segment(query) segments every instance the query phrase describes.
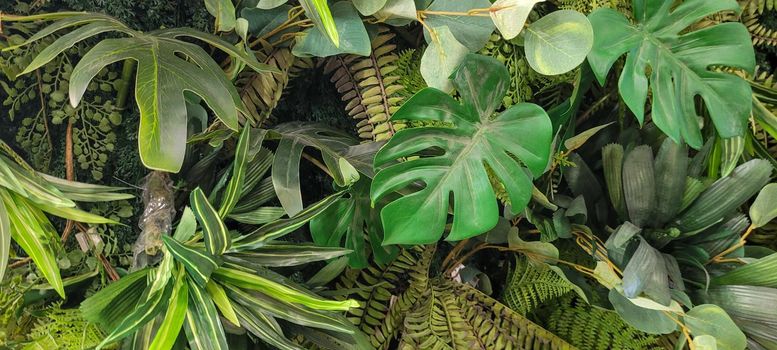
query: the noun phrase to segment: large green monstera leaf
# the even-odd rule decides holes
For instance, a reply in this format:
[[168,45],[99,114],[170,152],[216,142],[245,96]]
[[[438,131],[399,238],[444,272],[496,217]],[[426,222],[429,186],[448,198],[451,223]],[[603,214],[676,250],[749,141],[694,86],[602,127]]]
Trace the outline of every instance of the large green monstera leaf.
[[371,198],[373,203],[392,192],[420,186],[420,190],[407,194],[387,204],[381,212],[385,233],[384,244],[422,244],[436,242],[445,230],[452,193],[453,223],[447,240],[460,240],[486,232],[497,224],[499,213],[497,201],[489,179],[489,168],[504,185],[512,204],[513,212],[520,211],[530,200],[532,189],[532,177],[542,173],[548,162],[552,135],[550,119],[543,109],[533,104],[519,104],[494,117],[494,112],[500,105],[509,83],[508,70],[494,58],[470,54],[452,76],[454,86],[461,97],[462,103],[440,90],[429,88],[420,91],[410,99],[392,116],[393,120],[431,121],[438,126],[405,129],[396,133],[377,154],[375,160],[376,167],[407,157],[405,161],[386,167],[375,176],[371,189]]
[[69,92],[71,105],[78,105],[93,78],[107,65],[126,60],[137,61],[135,96],[140,112],[139,148],[141,159],[146,167],[171,172],[179,172],[185,155],[187,133],[187,110],[184,92],[188,91],[201,97],[225,125],[236,131],[238,127],[238,112],[244,109],[236,89],[216,62],[200,46],[177,39],[182,36],[197,39],[223,51],[257,71],[273,71],[268,66],[258,62],[256,58],[238,50],[232,45],[213,35],[187,28],[167,29],[144,33],[133,30],[117,20],[105,15],[88,13],[78,13],[55,22],[32,36],[22,45],[26,45],[61,30],[79,26],[70,32],[61,36],[34,58],[22,75],[39,68],[76,43],[105,32],[120,32],[130,37],[102,40],[86,53],[74,68],[70,79]]
[[741,23],[724,23],[691,32],[684,31],[703,18],[721,11],[740,10],[736,0],[687,0],[674,7],[675,0],[635,0],[633,4],[636,23],[632,24],[624,15],[613,9],[599,9],[588,16],[595,33],[594,46],[588,57],[591,66],[600,83],[604,83],[607,74],[615,61],[624,53],[628,53],[619,82],[620,95],[641,123],[644,119],[645,103],[648,93],[648,76],[652,98],[652,120],[661,130],[678,143],[684,141],[694,148],[701,148],[702,142],[695,99],[700,96],[721,138],[730,138],[744,135],[751,109],[751,90],[747,82],[737,76],[710,70],[715,66],[736,67],[752,73],[755,65],[754,52],[747,29]]

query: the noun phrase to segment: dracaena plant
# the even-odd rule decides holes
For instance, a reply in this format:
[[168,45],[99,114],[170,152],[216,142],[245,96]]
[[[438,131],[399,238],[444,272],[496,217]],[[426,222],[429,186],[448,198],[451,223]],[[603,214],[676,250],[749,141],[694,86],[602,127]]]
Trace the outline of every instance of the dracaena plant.
[[56,259],[61,247],[59,235],[46,214],[79,222],[97,224],[114,224],[118,222],[79,209],[75,202],[96,202],[128,199],[134,196],[117,192],[125,188],[119,188],[87,184],[65,180],[35,172],[4,143],[0,140],[0,146],[10,158],[0,154],[0,281],[5,273],[12,239],[25,251],[54,290],[64,299],[65,295],[64,286]]
[[132,344],[143,349],[170,349],[182,331],[193,348],[228,349],[226,329],[238,327],[278,349],[303,349],[285,335],[291,329],[303,333],[315,333],[310,339],[326,342],[336,341],[355,349],[364,348],[362,335],[339,313],[359,305],[353,300],[330,301],[318,296],[304,287],[273,271],[269,267],[287,267],[340,257],[350,250],[278,241],[278,239],[304,225],[338,200],[342,193],[337,193],[309,206],[288,219],[273,219],[264,225],[244,233],[229,229],[225,221],[237,208],[254,207],[250,194],[268,168],[270,153],[261,151],[259,147],[266,132],[245,128],[238,141],[228,183],[218,193],[221,203],[217,209],[199,187],[190,193],[190,206],[185,209],[174,233],[163,237],[163,258],[158,266],[133,272],[84,301],[81,309],[87,319],[103,326],[108,333],[98,349],[134,334]]
[[270,72],[275,70],[257,61],[255,57],[240,50],[216,36],[187,28],[163,29],[145,33],[134,30],[112,17],[96,13],[62,13],[24,17],[4,16],[5,21],[22,21],[55,20],[52,24],[37,32],[21,44],[3,49],[11,50],[24,46],[64,30],[72,30],[59,37],[37,55],[21,74],[27,74],[41,67],[69,48],[78,43],[105,33],[114,32],[128,36],[123,38],[102,39],[87,52],[73,69],[69,83],[70,104],[75,107],[79,104],[90,82],[105,66],[130,59],[137,62],[135,96],[141,116],[138,134],[138,146],[141,159],[147,168],[172,172],[179,172],[185,155],[187,132],[187,105],[184,96],[185,91],[201,97],[223,124],[233,130],[239,129],[239,114],[243,112],[243,105],[234,86],[219,66],[207,52],[198,46],[180,39],[189,38],[199,40],[223,51],[258,72]]
[[[777,276],[770,268],[777,263],[777,254],[764,257],[750,255],[744,248],[745,240],[752,230],[774,218],[768,203],[760,204],[750,211],[751,222],[737,209],[761,190],[769,180],[774,169],[767,161],[756,159],[740,165],[728,175],[715,181],[691,176],[687,148],[667,138],[655,155],[652,149],[645,145],[626,150],[620,144],[611,144],[602,149],[602,161],[610,202],[617,215],[619,224],[602,243],[592,245],[594,257],[599,261],[594,275],[609,291],[609,301],[624,320],[641,331],[656,334],[666,334],[679,330],[696,338],[712,336],[720,348],[743,349],[746,344],[745,333],[753,342],[772,345],[776,337],[763,331],[763,324],[775,324],[774,312],[757,313],[748,307],[754,302],[768,304],[773,302]],[[584,242],[595,237],[583,235]],[[758,198],[768,198],[772,190]]]

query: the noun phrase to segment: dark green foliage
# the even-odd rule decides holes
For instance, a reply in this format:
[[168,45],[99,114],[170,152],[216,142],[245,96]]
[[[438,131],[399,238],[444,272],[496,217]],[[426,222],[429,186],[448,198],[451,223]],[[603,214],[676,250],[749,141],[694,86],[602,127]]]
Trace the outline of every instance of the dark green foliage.
[[557,273],[553,271],[546,265],[536,266],[528,262],[526,258],[517,257],[515,261],[516,265],[510,276],[506,285],[502,300],[506,305],[520,314],[525,315],[546,302],[557,298],[567,293],[572,290],[571,285],[566,281]]
[[580,349],[601,350],[615,349],[632,350],[639,350],[657,348],[658,337],[641,332],[627,324],[614,312],[606,310],[590,305],[578,298],[571,295],[560,300],[555,304],[552,312],[546,322],[547,329]]

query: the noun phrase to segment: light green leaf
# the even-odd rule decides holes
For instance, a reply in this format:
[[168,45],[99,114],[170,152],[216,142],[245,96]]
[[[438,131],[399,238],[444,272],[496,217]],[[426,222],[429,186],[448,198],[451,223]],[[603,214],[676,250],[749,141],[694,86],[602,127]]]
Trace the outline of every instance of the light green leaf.
[[386,4],[387,0],[352,0],[353,4],[359,12],[364,16],[370,16],[374,14],[379,10]]
[[58,207],[38,204],[37,207],[50,214],[63,218],[83,223],[102,224],[119,224],[116,221],[78,209],[74,207]]
[[449,94],[453,88],[453,84],[449,78],[466,56],[468,52],[467,48],[456,40],[448,27],[443,26],[441,27],[435,27],[431,36],[431,42],[424,52],[421,61],[420,70],[423,77],[429,87],[436,88]]
[[[232,175],[222,197],[222,201],[218,213],[221,218],[225,218],[232,210],[241,197],[243,190],[243,185],[247,170],[247,162],[251,160],[248,155],[251,142],[251,127],[244,127],[240,135],[238,140],[232,165]],[[261,133],[263,139],[265,133]],[[260,139],[257,143],[262,144]]]
[[36,265],[38,269],[54,289],[63,299],[65,298],[64,287],[56,259],[59,248],[59,238],[53,226],[41,211],[30,204],[27,200],[7,191],[6,189],[0,188],[0,199],[3,203],[9,224],[11,237],[23,249]]
[[177,277],[164,319],[156,331],[156,335],[148,350],[168,350],[172,348],[180,332],[182,326],[184,322],[188,305],[188,284],[187,286],[184,270],[180,269]]
[[598,261],[594,270],[594,276],[598,282],[608,289],[612,289],[617,286],[622,284],[622,280],[618,276],[610,265],[602,261]]
[[577,67],[583,62],[593,46],[594,40],[593,29],[588,19],[581,13],[570,10],[560,10],[552,13],[541,18],[526,28],[525,43],[526,58],[530,66],[539,73],[546,75],[556,75],[565,73]]
[[351,252],[350,250],[336,247],[323,247],[313,244],[293,244],[281,242],[271,243],[247,252],[224,254],[223,259],[227,262],[231,262],[238,265],[255,267],[262,266],[273,267],[294,266],[303,265],[312,262],[333,259],[347,254]]
[[417,19],[415,0],[387,0],[384,7],[374,14],[374,17],[380,22],[395,26],[401,26],[409,24]]
[[95,194],[102,195],[114,192],[131,189],[128,187],[116,187],[70,181],[42,173],[35,173],[44,180],[62,192],[70,194]]
[[536,264],[549,264],[554,265],[559,257],[559,251],[552,243],[537,241],[524,241],[519,237],[517,228],[513,227],[508,234],[509,246],[518,250],[528,258],[531,263]]
[[594,47],[587,58],[599,82],[603,84],[611,67],[619,57],[628,52],[619,81],[619,91],[624,101],[640,122],[643,122],[648,91],[648,73],[652,95],[651,117],[654,124],[677,143],[684,142],[696,149],[701,148],[703,143],[696,109],[698,96],[702,100],[720,136],[726,138],[745,135],[752,105],[751,89],[748,83],[735,75],[711,70],[715,66],[739,68],[752,73],[755,66],[755,56],[749,32],[743,24],[736,22],[727,22],[692,31],[684,31],[702,19],[722,11],[739,11],[740,7],[736,0],[686,0],[679,3],[673,0],[649,1],[649,11],[637,10],[636,24],[632,24],[623,14],[614,9],[602,8],[590,14],[589,19],[594,29]]
[[606,124],[591,128],[580,133],[564,141],[564,146],[568,152],[573,151],[577,149],[586,143],[590,138],[603,129],[613,124],[615,122],[611,122]]
[[[332,40],[330,40],[319,30],[319,26],[305,30],[302,35],[297,36],[295,44],[292,51],[295,56],[302,57],[326,57],[339,54],[348,53],[363,56],[369,56],[371,51],[371,44],[365,27],[358,13],[350,2],[344,1],[336,2],[332,7],[332,15],[337,25],[336,32],[332,26],[333,34],[339,38],[339,45],[334,44]],[[326,1],[324,0],[302,0],[303,7],[306,1]]]
[[228,230],[216,211],[208,201],[202,190],[198,187],[190,193],[190,205],[194,214],[203,230],[206,250],[211,254],[217,256],[221,255],[230,247],[231,243]]
[[195,248],[189,247],[166,235],[162,235],[162,239],[168,250],[175,259],[177,261],[183,265],[188,273],[190,278],[194,280],[199,285],[204,287],[210,279],[210,275],[219,267],[220,261],[216,258],[205,252],[199,251]]
[[609,291],[609,300],[612,304],[615,310],[623,319],[626,322],[632,326],[644,332],[652,334],[668,334],[674,332],[677,328],[676,323],[661,311],[643,308],[636,305],[631,301],[620,293],[615,287]]
[[743,285],[762,286],[766,287],[777,288],[777,252],[764,257],[715,277],[711,281],[711,285]]
[[[320,32],[325,34],[336,48],[340,47],[341,30],[338,27],[338,23],[343,23],[339,21],[337,10],[330,10],[327,0],[301,0],[300,4],[303,8],[308,18],[312,20],[316,29]],[[338,2],[334,7],[340,4],[345,2]],[[348,3],[348,7],[352,8],[352,6]]]
[[709,335],[715,337],[718,350],[744,350],[747,344],[746,337],[723,309],[718,306],[709,304],[699,305],[688,311],[682,319],[694,337]]
[[[7,210],[3,203],[4,201],[2,197],[0,197],[0,281],[2,281],[5,273],[8,261],[9,255],[12,232],[11,231],[11,225]],[[5,191],[4,189],[0,189],[0,191]]]
[[226,350],[228,349],[226,337],[216,308],[213,301],[207,291],[197,284],[190,280],[188,284],[189,286],[189,298],[186,315],[185,329],[189,343],[190,349]]
[[132,334],[138,329],[156,317],[161,311],[165,309],[172,293],[173,287],[168,285],[165,289],[158,291],[152,295],[146,300],[140,302],[131,313],[127,314],[122,320],[95,349],[99,350],[116,341],[124,338]]
[[288,2],[288,0],[259,0],[259,1],[256,6],[257,8],[265,10],[273,9],[284,4]]
[[772,183],[765,186],[760,192],[751,206],[749,212],[753,227],[757,228],[765,225],[776,217],[777,217],[777,183]]
[[[489,17],[477,16],[440,14],[428,13],[425,19],[424,34],[426,42],[431,44],[434,40],[428,29],[447,26],[455,39],[465,46],[469,52],[474,52],[481,49],[488,41],[496,26]],[[471,0],[467,1],[455,0],[435,0],[426,10],[432,12],[456,12],[465,13],[473,9],[487,9],[491,7],[490,0]],[[420,9],[424,7],[416,5]]]
[[710,335],[702,335],[693,337],[693,343],[697,350],[717,350],[716,338]]
[[452,127],[426,127],[405,129],[397,132],[377,154],[375,160],[376,169],[402,158],[417,156],[420,152],[432,149],[443,151],[393,164],[380,171],[373,180],[371,190],[372,204],[398,190],[423,182],[426,187],[391,202],[380,212],[385,233],[384,244],[422,244],[436,242],[446,229],[451,194],[453,194],[453,222],[448,240],[460,240],[484,233],[496,226],[500,216],[496,196],[493,191],[485,165],[489,167],[506,188],[513,212],[521,211],[532,197],[532,178],[544,172],[549,159],[552,127],[548,116],[539,106],[527,103],[518,104],[495,116],[494,112],[501,104],[509,82],[508,70],[495,59],[477,55],[469,55],[455,73],[453,82],[462,98],[460,102],[442,91],[432,88],[423,89],[407,101],[391,118],[398,120],[421,121],[437,121],[451,123]]
[[197,225],[196,218],[191,210],[189,206],[185,207],[180,220],[173,235],[176,240],[184,242],[191,238],[195,233]]
[[227,296],[223,288],[217,283],[211,280],[210,280],[205,287],[210,297],[214,302],[216,306],[221,312],[222,315],[229,321],[235,325],[240,325],[238,318],[232,306],[232,303]]
[[122,321],[123,317],[132,312],[146,287],[150,269],[142,269],[123,276],[117,281],[110,284],[81,303],[80,309],[85,319],[106,329],[111,329],[116,327]]
[[246,289],[255,290],[283,301],[291,303],[297,303],[318,310],[345,311],[360,305],[355,300],[334,301],[326,300],[310,294],[302,293],[285,285],[259,275],[249,273],[238,270],[222,267],[214,272],[214,276],[221,281]]
[[215,17],[215,27],[217,31],[231,31],[235,26],[235,8],[231,0],[205,0],[205,7],[210,14]]
[[516,37],[522,31],[525,24],[532,9],[536,3],[542,2],[545,0],[496,0],[491,6],[489,12],[494,23],[504,38],[508,40]]

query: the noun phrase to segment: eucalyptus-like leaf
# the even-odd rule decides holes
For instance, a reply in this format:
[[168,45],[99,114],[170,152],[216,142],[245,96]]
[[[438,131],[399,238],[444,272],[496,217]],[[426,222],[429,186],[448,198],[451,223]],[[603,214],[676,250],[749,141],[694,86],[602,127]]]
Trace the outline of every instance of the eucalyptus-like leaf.
[[382,8],[386,4],[387,0],[352,0],[353,4],[359,12],[361,14],[364,16],[370,16],[374,14]]
[[445,92],[451,92],[453,86],[450,77],[467,55],[467,48],[457,41],[447,26],[442,26],[433,28],[430,34],[431,42],[424,52],[421,61],[420,70],[421,74],[429,87],[436,88]]
[[398,120],[438,121],[451,123],[453,127],[429,127],[405,129],[397,132],[377,155],[375,161],[376,167],[435,148],[440,149],[442,154],[410,159],[381,170],[373,180],[371,194],[373,204],[393,192],[423,181],[423,189],[393,201],[385,206],[381,213],[386,237],[383,244],[416,244],[437,242],[445,229],[451,193],[453,196],[453,224],[448,240],[460,240],[486,232],[496,225],[499,217],[497,202],[486,169],[486,164],[504,185],[509,196],[513,211],[520,211],[530,200],[533,186],[531,179],[544,171],[549,159],[551,136],[551,123],[545,111],[533,104],[519,104],[492,118],[492,114],[500,105],[509,83],[508,73],[505,67],[494,59],[471,54],[456,72],[453,80],[462,102],[457,101],[444,92],[433,88],[422,90],[405,103],[391,118]]
[[504,38],[508,40],[515,38],[523,29],[530,13],[535,4],[545,0],[497,0],[491,5],[489,13],[495,25]]
[[752,225],[756,228],[761,227],[773,220],[777,215],[777,183],[771,183],[762,188],[749,210],[749,214],[752,221]]
[[[436,28],[447,26],[457,41],[464,45],[471,52],[480,50],[488,41],[496,26],[489,17],[479,16],[472,16],[465,14],[469,11],[475,9],[488,9],[492,6],[489,0],[471,0],[467,1],[453,0],[435,0],[425,9],[429,12],[424,20],[426,24],[424,34],[427,43],[431,44],[434,40],[428,28]],[[462,13],[462,15],[442,14],[435,14],[434,12]],[[424,7],[417,4],[416,6],[419,10]]]
[[374,16],[378,21],[395,26],[401,26],[409,24],[417,19],[416,4],[414,0],[386,0],[384,7],[374,14]]
[[710,304],[699,305],[688,311],[682,318],[683,322],[688,328],[693,336],[710,335],[714,337],[716,341],[718,350],[744,350],[747,344],[745,336],[723,309],[718,306]]
[[669,305],[671,298],[669,287],[668,273],[663,256],[659,251],[654,248],[646,241],[642,239],[637,249],[634,253],[623,271],[623,285],[624,295],[629,298],[635,298],[640,296],[643,292],[657,302],[663,305]]
[[737,22],[727,22],[688,32],[684,30],[706,17],[722,11],[741,10],[736,0],[685,0],[679,3],[673,0],[643,0],[633,6],[636,23],[632,23],[622,14],[615,9],[601,8],[588,15],[594,29],[594,47],[587,58],[601,85],[616,60],[624,53],[628,53],[619,81],[619,90],[623,100],[641,123],[644,118],[649,79],[652,93],[651,117],[656,126],[676,142],[686,142],[695,149],[701,148],[703,143],[696,110],[696,98],[701,97],[718,132],[724,138],[744,136],[752,105],[751,89],[747,82],[734,75],[711,70],[713,66],[735,67],[752,73],[756,63],[750,36],[745,26]]
[[215,27],[217,31],[223,31],[227,32],[234,29],[236,18],[234,5],[231,0],[205,0],[205,7],[210,14],[215,17]]
[[549,14],[541,18],[527,27],[524,41],[527,61],[534,70],[545,75],[556,75],[565,73],[579,66],[585,59],[587,54],[591,51],[594,41],[594,33],[590,22],[583,14],[570,10],[561,10]]
[[652,334],[668,334],[674,332],[677,328],[677,324],[662,311],[640,307],[636,305],[628,298],[624,296],[615,288],[609,290],[608,298],[617,313],[628,324],[641,331]]

